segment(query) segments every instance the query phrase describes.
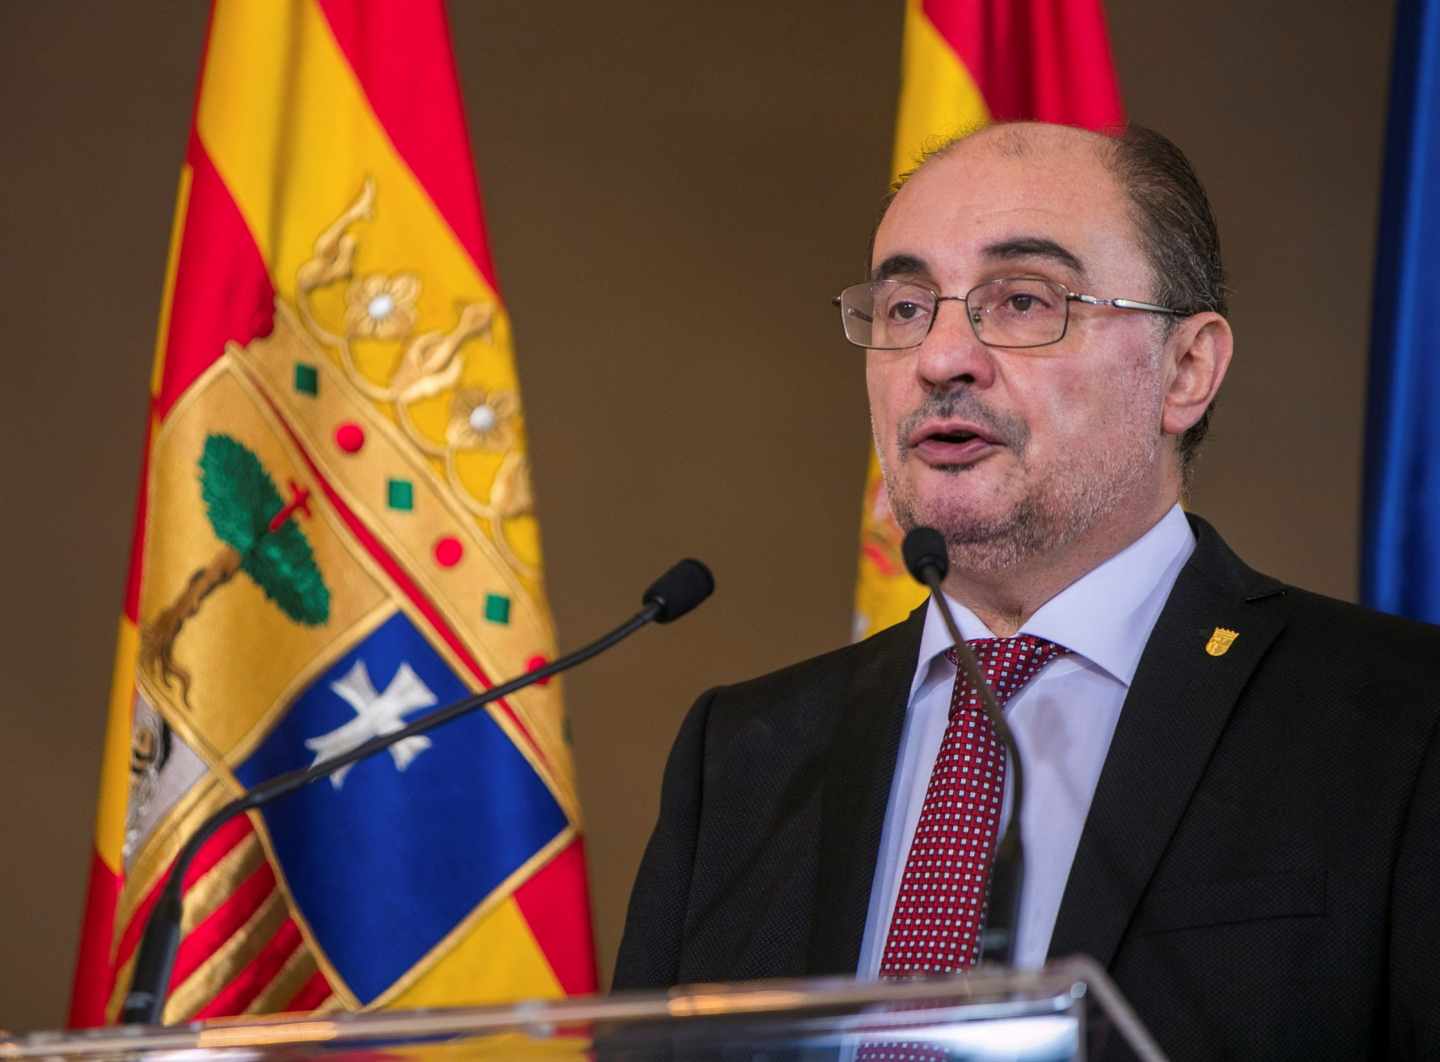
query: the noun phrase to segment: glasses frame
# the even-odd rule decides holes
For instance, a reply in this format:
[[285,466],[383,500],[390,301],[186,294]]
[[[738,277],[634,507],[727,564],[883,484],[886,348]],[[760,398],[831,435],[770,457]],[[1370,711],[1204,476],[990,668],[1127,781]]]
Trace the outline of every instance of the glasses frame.
[[[903,350],[918,347],[927,339],[938,317],[940,303],[953,301],[965,304],[967,318],[978,341],[987,346],[998,349],[1034,349],[1060,343],[1068,333],[1071,302],[1126,311],[1164,314],[1179,317],[1192,316],[1189,312],[1148,302],[1124,298],[1107,298],[1072,291],[1058,281],[1034,275],[1020,275],[994,278],[975,285],[963,295],[945,295],[929,285],[914,281],[889,280],[869,281],[847,287],[830,301],[842,312],[842,329],[848,342],[863,349],[882,350]],[[1007,344],[991,342],[980,334],[977,314],[970,306],[968,297],[981,288],[1011,281],[1032,281],[1045,284],[1064,296],[1065,316],[1059,337],[1044,342],[1025,344]],[[886,283],[914,287],[930,292],[935,298],[935,309],[925,333],[914,342],[893,346],[874,346],[851,339],[845,325],[844,295],[852,290]]]

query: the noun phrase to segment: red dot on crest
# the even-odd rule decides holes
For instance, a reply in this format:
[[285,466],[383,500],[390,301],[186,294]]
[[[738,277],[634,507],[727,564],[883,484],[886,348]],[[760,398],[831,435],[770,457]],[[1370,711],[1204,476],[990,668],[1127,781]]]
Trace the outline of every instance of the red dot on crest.
[[365,432],[359,425],[352,422],[347,422],[337,427],[334,434],[336,444],[343,452],[353,454],[359,452],[365,444]]
[[[532,672],[538,670],[543,667],[549,662],[545,656],[541,655],[534,655],[526,662],[526,672]],[[550,678],[548,677],[543,679],[537,680],[537,685],[543,686],[548,685]]]
[[434,558],[441,567],[450,568],[458,564],[463,555],[463,547],[460,541],[452,536],[447,536],[438,540],[434,547]]

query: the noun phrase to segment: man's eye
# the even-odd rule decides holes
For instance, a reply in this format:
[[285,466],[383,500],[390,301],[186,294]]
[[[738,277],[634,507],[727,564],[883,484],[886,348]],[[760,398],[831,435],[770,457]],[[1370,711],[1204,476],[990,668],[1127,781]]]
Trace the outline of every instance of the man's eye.
[[1040,308],[1040,301],[1036,296],[1026,293],[1014,293],[1007,298],[1005,305],[1006,309],[1015,313],[1023,315]]
[[927,311],[925,307],[917,302],[902,300],[891,305],[888,312],[888,316],[892,321],[901,322],[910,322],[922,318]]

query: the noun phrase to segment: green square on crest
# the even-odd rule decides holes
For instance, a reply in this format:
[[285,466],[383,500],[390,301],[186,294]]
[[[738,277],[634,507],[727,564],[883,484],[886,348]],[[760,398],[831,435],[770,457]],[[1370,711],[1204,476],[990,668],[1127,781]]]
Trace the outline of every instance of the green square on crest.
[[413,485],[410,481],[402,479],[388,479],[387,484],[387,504],[392,510],[407,511],[412,511],[414,507],[414,490]]
[[506,596],[493,593],[488,593],[485,598],[484,612],[485,618],[491,622],[504,625],[509,623],[510,605],[510,599]]
[[294,373],[294,389],[299,393],[314,396],[318,394],[318,372],[315,366],[301,362],[296,362]]

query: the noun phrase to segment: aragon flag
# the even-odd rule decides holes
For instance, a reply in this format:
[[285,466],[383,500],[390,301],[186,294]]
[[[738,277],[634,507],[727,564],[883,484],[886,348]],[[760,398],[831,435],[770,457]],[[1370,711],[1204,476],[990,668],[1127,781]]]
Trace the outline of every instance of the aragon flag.
[[[1040,120],[1102,130],[1119,128],[1125,120],[1100,0],[908,0],[904,17],[901,90],[891,177],[913,169],[925,150],[954,135],[976,130],[993,121]],[[902,535],[891,514],[877,460],[872,452],[864,496],[854,632],[859,639],[902,620],[923,598],[924,592],[906,573],[899,551]]]
[[[490,257],[442,0],[217,0],[212,12],[178,199],[155,358],[145,461],[105,745],[94,858],[71,1014],[75,1026],[113,1021],[129,982],[140,933],[179,846],[201,820],[246,786],[337,753],[553,655],[509,323]],[[186,877],[183,933],[164,1017],[167,1022],[248,1013],[456,1004],[593,991],[596,986],[577,802],[558,686],[551,683],[406,743],[230,824],[205,845]]]

